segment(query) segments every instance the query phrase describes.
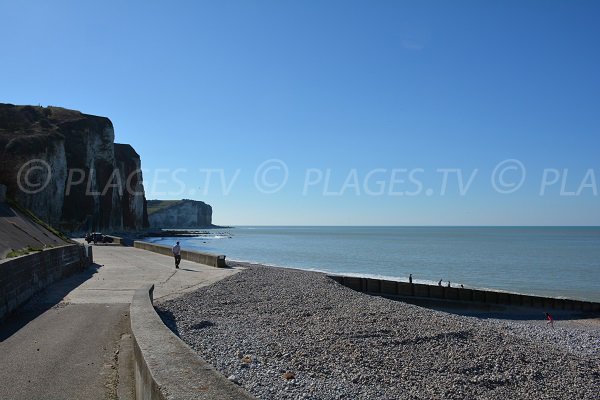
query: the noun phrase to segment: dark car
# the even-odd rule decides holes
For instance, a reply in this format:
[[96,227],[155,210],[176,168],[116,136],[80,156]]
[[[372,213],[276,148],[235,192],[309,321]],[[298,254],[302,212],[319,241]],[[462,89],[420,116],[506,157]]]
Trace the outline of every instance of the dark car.
[[93,232],[95,233],[90,233],[86,235],[85,240],[89,243],[93,242],[94,244],[101,243],[111,243],[113,242],[113,238],[109,236],[103,235],[104,234],[97,232]]

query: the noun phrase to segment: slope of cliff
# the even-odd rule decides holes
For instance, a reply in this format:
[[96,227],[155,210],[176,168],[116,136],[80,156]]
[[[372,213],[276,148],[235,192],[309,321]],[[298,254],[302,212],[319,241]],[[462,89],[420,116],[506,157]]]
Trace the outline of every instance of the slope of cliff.
[[171,229],[179,229],[202,228],[213,227],[212,220],[212,207],[204,202],[184,199],[185,200],[148,200],[148,216],[150,227],[154,228]]
[[139,155],[128,145],[115,145],[113,125],[108,118],[84,114],[78,111],[54,107],[17,106],[9,104],[0,104],[0,182],[8,186],[8,195],[45,221],[66,231],[112,230],[139,229],[148,226],[145,211],[145,201]]

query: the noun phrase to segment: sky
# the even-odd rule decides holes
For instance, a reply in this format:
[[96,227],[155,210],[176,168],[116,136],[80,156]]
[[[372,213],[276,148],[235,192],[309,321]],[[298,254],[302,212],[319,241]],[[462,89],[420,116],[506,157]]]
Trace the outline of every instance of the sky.
[[0,102],[65,107],[112,119],[117,143],[130,143],[141,156],[147,199],[199,199],[213,205],[213,223],[228,225],[600,225],[600,23],[600,3],[593,1],[188,1],[0,1]]

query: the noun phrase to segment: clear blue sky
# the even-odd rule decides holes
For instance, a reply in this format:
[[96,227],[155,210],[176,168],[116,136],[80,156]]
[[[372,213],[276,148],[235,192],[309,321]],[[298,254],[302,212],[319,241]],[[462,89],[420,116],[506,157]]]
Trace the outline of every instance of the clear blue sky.
[[[147,198],[192,198],[212,204],[215,224],[401,225],[600,225],[600,3],[593,1],[424,1],[4,1],[0,3],[0,87],[0,102],[61,106],[111,118],[118,142],[131,143],[142,157]],[[459,171],[463,180],[463,195],[459,194]]]

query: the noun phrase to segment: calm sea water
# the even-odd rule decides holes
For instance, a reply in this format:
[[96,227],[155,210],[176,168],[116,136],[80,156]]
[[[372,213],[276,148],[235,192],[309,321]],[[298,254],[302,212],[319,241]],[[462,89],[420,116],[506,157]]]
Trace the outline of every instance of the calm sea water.
[[445,285],[449,279],[453,286],[462,284],[466,287],[495,289],[530,294],[600,301],[600,227],[238,227],[230,229],[209,230],[209,234],[191,238],[147,238],[146,241],[169,245],[179,240],[184,249],[225,254],[228,259],[351,275],[381,277],[405,281],[411,272],[416,283],[435,283],[442,278]]

